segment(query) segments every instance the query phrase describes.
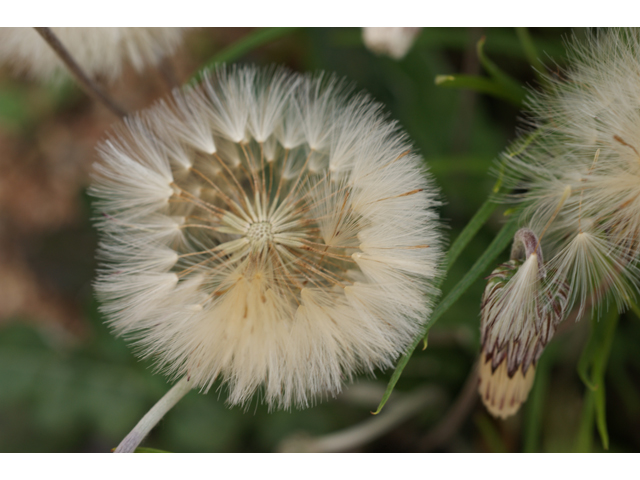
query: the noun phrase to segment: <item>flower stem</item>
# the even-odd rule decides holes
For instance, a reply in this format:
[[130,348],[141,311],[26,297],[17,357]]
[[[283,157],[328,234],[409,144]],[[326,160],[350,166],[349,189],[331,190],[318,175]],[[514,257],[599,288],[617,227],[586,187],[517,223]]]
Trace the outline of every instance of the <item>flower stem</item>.
[[343,452],[357,449],[379,438],[408,419],[444,400],[444,395],[440,390],[430,387],[419,389],[392,402],[383,415],[371,417],[356,425],[343,430],[322,436],[308,438],[299,435],[295,435],[284,441],[280,446],[279,450],[283,452],[306,452],[310,453],[333,452]]
[[141,442],[170,409],[186,394],[190,391],[193,385],[189,380],[188,377],[184,377],[171,388],[144,416],[127,436],[122,441],[115,450],[115,453],[133,453]]
[[127,112],[122,108],[102,89],[88,76],[49,27],[33,27],[50,46],[66,66],[77,81],[86,93],[109,109],[115,115],[119,117],[127,116]]

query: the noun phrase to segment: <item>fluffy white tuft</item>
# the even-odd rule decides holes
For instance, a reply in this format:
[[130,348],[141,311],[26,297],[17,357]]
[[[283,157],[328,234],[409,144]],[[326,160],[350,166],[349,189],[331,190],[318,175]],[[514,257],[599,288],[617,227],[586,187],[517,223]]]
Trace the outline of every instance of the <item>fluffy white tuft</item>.
[[91,191],[102,214],[98,223],[103,236],[100,252],[104,267],[95,285],[113,330],[133,336],[142,356],[155,358],[160,369],[173,377],[186,376],[206,392],[219,378],[229,387],[229,404],[247,404],[258,389],[266,403],[275,408],[305,407],[322,395],[335,395],[354,374],[392,365],[430,315],[442,258],[442,241],[436,212],[437,191],[425,171],[423,159],[412,152],[404,134],[380,113],[381,107],[362,94],[349,100],[343,82],[328,77],[296,75],[282,69],[222,68],[205,76],[203,85],[179,92],[129,121],[98,149],[101,156]]
[[[53,32],[82,68],[90,75],[99,75],[111,80],[119,76],[124,63],[128,62],[138,71],[142,71],[144,67],[158,63],[162,57],[173,52],[182,40],[184,28],[125,28],[121,27],[107,28],[80,28],[52,27]],[[9,63],[18,71],[36,79],[45,80],[64,74],[66,68],[50,47],[33,28],[14,28],[0,28],[0,63]]]
[[640,31],[636,29],[609,29],[589,34],[585,42],[570,45],[569,67],[562,75],[548,77],[545,91],[532,94],[529,101],[536,129],[529,140],[520,145],[520,153],[505,155],[503,162],[509,186],[525,191],[517,198],[524,206],[522,218],[539,234],[545,234],[542,239],[555,285],[566,282],[570,287],[572,304],[578,304],[580,314],[604,299],[611,299],[622,309],[635,294],[640,278],[637,268],[637,261],[640,250],[640,81]]
[[378,55],[386,55],[398,60],[403,58],[412,47],[416,37],[421,31],[421,27],[364,27],[362,30],[363,40],[367,48]]

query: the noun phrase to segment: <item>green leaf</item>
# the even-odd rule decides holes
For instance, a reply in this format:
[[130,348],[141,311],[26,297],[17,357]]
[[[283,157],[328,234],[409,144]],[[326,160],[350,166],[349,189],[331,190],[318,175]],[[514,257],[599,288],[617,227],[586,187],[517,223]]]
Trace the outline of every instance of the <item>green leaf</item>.
[[458,299],[491,264],[511,241],[517,229],[517,217],[512,217],[503,227],[485,251],[466,274],[454,288],[437,306],[432,313],[431,317],[423,327],[424,333],[417,336],[413,343],[399,360],[396,368],[388,384],[378,408],[373,414],[378,414],[385,405],[411,356],[417,346],[423,337],[426,345],[428,331],[436,322]]
[[575,447],[581,451],[591,444],[583,437],[591,434],[584,430],[593,427],[594,418],[604,449],[609,449],[609,440],[606,422],[606,399],[604,379],[606,368],[619,318],[618,310],[612,309],[607,318],[599,320],[598,315],[594,313],[591,323],[591,331],[589,339],[581,355],[578,367],[578,372],[580,377],[589,389],[585,396],[585,405],[583,409],[583,417],[578,439]]
[[584,347],[578,362],[577,370],[580,378],[587,388],[593,391],[597,388],[597,386],[592,379],[590,372],[595,349],[597,348],[598,339],[596,335],[596,330],[592,326],[590,335],[586,345]]
[[255,49],[282,37],[290,34],[299,29],[301,27],[270,27],[257,29],[253,31],[235,43],[222,50],[215,55],[200,69],[191,77],[190,83],[196,83],[200,81],[205,70],[210,69],[221,63],[230,63],[236,61],[244,55]]
[[514,92],[504,88],[504,86],[492,79],[480,76],[472,75],[457,74],[455,75],[437,75],[435,78],[435,85],[448,88],[465,89],[488,95],[505,100],[520,108],[525,97],[524,92],[520,95],[514,95]]
[[594,418],[594,399],[593,392],[589,391],[585,397],[583,404],[582,416],[578,433],[574,449],[574,453],[591,453],[592,437]]
[[517,228],[517,217],[510,218],[493,240],[485,251],[466,274],[447,296],[437,306],[427,324],[426,333],[435,323],[460,297],[473,283],[494,261],[498,256],[512,240]]
[[519,99],[519,106],[521,106],[526,95],[526,92],[521,84],[501,69],[485,55],[484,51],[485,37],[482,37],[477,44],[477,53],[483,67],[492,78],[507,91],[510,92],[510,96]]
[[446,270],[449,271],[459,256],[467,245],[475,236],[479,230],[486,222],[497,207],[499,205],[492,198],[487,199],[465,227],[464,229],[452,244],[446,256]]

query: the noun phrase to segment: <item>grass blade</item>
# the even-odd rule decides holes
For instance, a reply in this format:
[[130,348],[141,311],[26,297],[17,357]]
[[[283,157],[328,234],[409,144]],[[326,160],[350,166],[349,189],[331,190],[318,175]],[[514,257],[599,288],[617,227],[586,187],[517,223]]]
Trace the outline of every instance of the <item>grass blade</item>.
[[575,448],[584,450],[590,444],[585,437],[591,433],[584,430],[588,428],[592,428],[595,421],[604,449],[609,450],[609,440],[606,422],[606,397],[604,379],[606,369],[619,317],[617,310],[612,309],[607,317],[599,321],[595,313],[591,322],[591,331],[589,339],[581,355],[578,367],[578,374],[588,388],[586,395],[582,421],[578,439]]
[[524,99],[524,91],[522,95],[514,95],[514,92],[504,88],[505,87],[492,79],[480,76],[458,74],[454,75],[437,75],[435,78],[435,85],[450,88],[465,89],[488,95],[505,100],[520,108]]
[[450,247],[446,257],[446,270],[449,271],[452,266],[467,245],[475,236],[479,230],[486,222],[499,204],[490,198],[485,201]]
[[477,44],[477,53],[481,63],[484,68],[491,77],[508,92],[511,97],[515,99],[519,99],[519,106],[522,107],[526,93],[522,85],[501,69],[485,55],[484,51],[485,37],[482,37]]
[[372,414],[378,414],[382,409],[390,396],[413,352],[423,337],[426,345],[426,337],[429,330],[435,323],[457,300],[490,265],[511,241],[517,229],[517,217],[512,217],[503,227],[486,250],[467,273],[454,288],[437,306],[434,310],[430,318],[423,328],[424,332],[422,335],[418,335],[412,344],[400,359],[385,391],[377,410]]

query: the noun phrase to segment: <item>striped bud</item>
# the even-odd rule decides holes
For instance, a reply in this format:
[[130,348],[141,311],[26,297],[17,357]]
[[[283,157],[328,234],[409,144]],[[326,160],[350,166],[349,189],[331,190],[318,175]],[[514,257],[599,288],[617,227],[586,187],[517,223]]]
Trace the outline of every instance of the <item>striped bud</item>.
[[537,236],[530,229],[521,229],[516,233],[510,261],[499,266],[487,277],[488,282],[483,295],[481,307],[481,354],[479,376],[479,392],[486,407],[491,414],[504,419],[516,413],[526,399],[533,384],[536,364],[545,347],[555,333],[557,327],[564,317],[570,289],[566,283],[545,283],[547,274]]

